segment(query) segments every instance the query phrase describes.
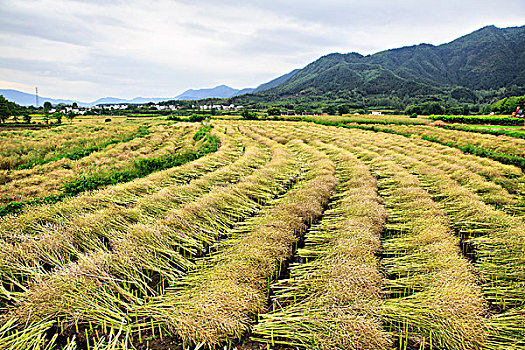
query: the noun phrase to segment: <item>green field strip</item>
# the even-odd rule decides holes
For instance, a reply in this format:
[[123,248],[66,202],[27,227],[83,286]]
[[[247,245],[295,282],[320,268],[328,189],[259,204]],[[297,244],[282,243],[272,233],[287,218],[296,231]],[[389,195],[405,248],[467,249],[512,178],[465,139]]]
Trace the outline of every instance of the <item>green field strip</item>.
[[438,120],[450,123],[474,124],[495,125],[521,126],[525,126],[525,120],[521,118],[505,116],[463,116],[441,115],[433,115],[428,118],[434,120]]

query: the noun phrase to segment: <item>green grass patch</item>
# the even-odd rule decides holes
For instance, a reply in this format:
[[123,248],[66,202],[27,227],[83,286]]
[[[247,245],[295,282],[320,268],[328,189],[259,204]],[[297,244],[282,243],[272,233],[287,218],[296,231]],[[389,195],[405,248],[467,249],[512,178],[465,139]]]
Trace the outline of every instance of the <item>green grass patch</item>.
[[525,126],[525,119],[513,117],[501,116],[457,116],[437,115],[433,115],[428,118],[434,120],[440,120],[447,123],[475,124],[494,125],[519,126]]
[[[525,130],[521,129],[521,127],[497,126],[485,126],[459,125],[442,125],[438,127],[450,130],[454,130],[461,131],[484,134],[488,134],[498,136],[503,135],[511,137],[525,139]],[[516,128],[516,130],[512,130],[512,128]]]

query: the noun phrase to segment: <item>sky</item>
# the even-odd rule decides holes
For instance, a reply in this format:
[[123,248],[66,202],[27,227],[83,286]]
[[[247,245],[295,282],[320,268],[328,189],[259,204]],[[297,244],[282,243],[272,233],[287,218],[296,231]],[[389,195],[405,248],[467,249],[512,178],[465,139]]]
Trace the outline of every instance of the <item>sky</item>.
[[125,98],[141,97],[174,97],[189,88],[205,88],[223,84],[236,88],[253,87],[308,64],[321,56],[335,52],[358,52],[366,55],[387,49],[423,43],[438,45],[455,39],[487,25],[505,27],[525,25],[525,0],[399,0],[393,1],[363,0],[212,0],[0,0],[0,89],[13,89],[32,93],[37,85],[41,96],[91,101],[106,96]]

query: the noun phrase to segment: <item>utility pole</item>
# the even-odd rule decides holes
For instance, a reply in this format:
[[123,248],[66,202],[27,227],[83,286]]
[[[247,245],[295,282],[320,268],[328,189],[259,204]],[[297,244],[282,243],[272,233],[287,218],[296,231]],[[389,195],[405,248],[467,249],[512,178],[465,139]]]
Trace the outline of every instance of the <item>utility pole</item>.
[[38,87],[35,87],[35,91],[36,105],[37,109],[39,106],[39,100],[38,91]]

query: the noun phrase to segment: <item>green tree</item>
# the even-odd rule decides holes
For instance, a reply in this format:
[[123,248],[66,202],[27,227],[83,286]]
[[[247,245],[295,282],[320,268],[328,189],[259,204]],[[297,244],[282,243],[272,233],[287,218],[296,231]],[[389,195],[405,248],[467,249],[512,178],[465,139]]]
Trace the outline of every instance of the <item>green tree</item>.
[[57,125],[58,124],[61,124],[62,122],[63,113],[61,112],[57,112],[53,114],[53,116],[56,120]]
[[48,112],[46,111],[45,111],[43,116],[43,120],[44,120],[46,124],[49,124],[50,116]]
[[71,125],[72,121],[75,117],[75,113],[72,111],[70,111],[66,116],[66,117],[70,122]]
[[45,111],[49,111],[52,107],[52,106],[51,102],[47,101],[45,102],[44,102],[43,106]]
[[10,114],[7,103],[8,103],[6,99],[2,96],[4,95],[0,95],[0,121],[3,123],[9,118]]
[[257,119],[256,114],[251,112],[247,109],[244,109],[241,114],[244,119],[249,120],[253,120]]
[[295,109],[295,114],[299,115],[303,114],[306,110],[306,108],[305,107],[300,105],[301,106],[296,106]]
[[350,109],[348,105],[339,105],[337,108],[338,113],[341,115],[348,114],[350,111]]
[[270,116],[277,116],[281,115],[281,112],[279,108],[277,107],[269,107],[267,110],[267,114]]
[[335,115],[337,114],[337,110],[336,106],[332,105],[329,105],[322,110],[329,115]]
[[31,117],[29,113],[25,112],[23,115],[23,119],[25,123],[26,122],[28,124],[32,123],[31,122],[32,117]]
[[465,115],[469,115],[470,113],[470,109],[468,104],[464,104],[462,107],[462,114]]

